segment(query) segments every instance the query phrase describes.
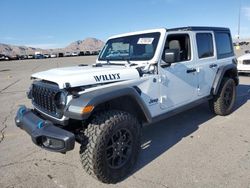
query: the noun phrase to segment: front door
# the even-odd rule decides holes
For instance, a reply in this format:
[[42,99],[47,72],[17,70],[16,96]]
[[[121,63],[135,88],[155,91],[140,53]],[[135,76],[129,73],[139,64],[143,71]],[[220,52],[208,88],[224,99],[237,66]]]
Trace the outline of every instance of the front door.
[[179,53],[179,57],[177,61],[171,64],[170,66],[166,67],[161,66],[159,69],[160,83],[160,104],[161,108],[167,111],[171,110],[178,107],[189,103],[197,99],[197,89],[198,85],[197,68],[194,60],[193,62],[191,47],[190,38],[191,36],[187,32],[182,34],[169,34],[166,40],[165,49],[175,50]]

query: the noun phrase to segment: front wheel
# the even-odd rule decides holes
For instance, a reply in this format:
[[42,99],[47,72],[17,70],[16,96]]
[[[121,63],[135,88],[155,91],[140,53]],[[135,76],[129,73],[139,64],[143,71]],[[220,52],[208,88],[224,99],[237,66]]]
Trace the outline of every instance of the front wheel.
[[82,145],[80,152],[80,156],[83,167],[86,171],[89,174],[101,181],[105,183],[115,183],[121,180],[127,176],[132,168],[135,164],[139,152],[140,144],[140,125],[135,117],[126,112],[113,110],[105,112],[96,114],[92,121],[88,126],[88,127],[85,131],[85,135],[88,139],[87,148],[86,145]]
[[229,114],[232,112],[236,97],[236,86],[235,81],[231,78],[224,78],[221,84],[217,95],[210,101],[209,100],[211,110],[216,114],[219,115],[224,116]]

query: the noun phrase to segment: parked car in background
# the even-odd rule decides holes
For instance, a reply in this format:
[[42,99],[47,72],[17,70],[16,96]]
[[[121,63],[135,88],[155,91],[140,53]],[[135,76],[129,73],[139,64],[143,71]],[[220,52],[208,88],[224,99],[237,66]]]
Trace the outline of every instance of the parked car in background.
[[15,55],[9,55],[1,54],[0,57],[1,55],[0,60],[17,60],[17,56]]
[[245,50],[246,55],[248,53],[250,53],[250,50]]
[[34,59],[34,55],[31,54],[27,56],[27,59]]
[[43,54],[44,58],[50,58],[50,55],[48,54]]
[[77,52],[73,52],[72,51],[71,56],[78,56],[80,54]]
[[65,52],[64,55],[64,57],[70,57],[71,55],[71,53],[69,52]]
[[250,54],[247,54],[243,55],[239,57],[238,57],[237,61],[238,59],[237,68],[239,73],[250,73]]
[[26,55],[20,55],[18,59],[21,60],[27,59],[29,57]]
[[35,57],[35,59],[43,59],[44,57],[44,55],[42,54],[36,54]]
[[58,53],[58,57],[64,57],[64,53]]
[[92,55],[98,55],[99,54],[98,51],[92,51]]
[[85,51],[85,55],[91,55],[90,51]]
[[7,56],[8,58],[8,60],[18,60],[19,58],[18,57],[20,56],[16,55],[11,55]]
[[51,54],[50,55],[51,58],[56,58],[58,56],[54,53],[53,53]]
[[0,60],[6,60],[6,56],[4,54],[0,54]]
[[80,51],[79,54],[79,56],[84,56],[84,54],[85,56],[84,51]]

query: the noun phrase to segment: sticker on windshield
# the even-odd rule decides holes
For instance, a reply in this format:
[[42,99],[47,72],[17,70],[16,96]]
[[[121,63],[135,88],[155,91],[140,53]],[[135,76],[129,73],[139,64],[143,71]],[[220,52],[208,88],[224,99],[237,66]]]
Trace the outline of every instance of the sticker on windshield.
[[136,43],[139,44],[152,44],[152,43],[154,39],[155,38],[139,38],[138,42]]

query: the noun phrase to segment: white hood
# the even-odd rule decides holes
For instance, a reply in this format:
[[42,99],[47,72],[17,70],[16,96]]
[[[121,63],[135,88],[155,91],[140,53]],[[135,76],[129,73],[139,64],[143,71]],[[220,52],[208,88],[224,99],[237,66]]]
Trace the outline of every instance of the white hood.
[[246,60],[250,59],[250,54],[245,54],[239,57],[238,56],[238,60]]
[[112,66],[108,66],[106,65],[101,67],[83,66],[79,66],[60,68],[53,69],[46,71],[36,73],[32,75],[32,78],[35,78],[49,81],[54,82],[58,84],[60,89],[65,88],[65,83],[69,83],[70,87],[74,87],[103,83],[115,82],[133,79],[138,79],[139,75],[138,71],[134,68],[117,66],[118,65]]

